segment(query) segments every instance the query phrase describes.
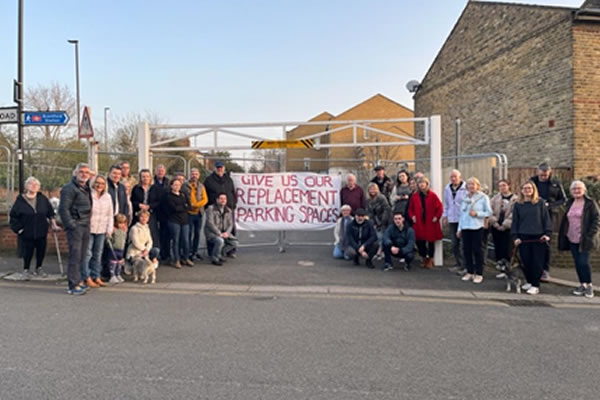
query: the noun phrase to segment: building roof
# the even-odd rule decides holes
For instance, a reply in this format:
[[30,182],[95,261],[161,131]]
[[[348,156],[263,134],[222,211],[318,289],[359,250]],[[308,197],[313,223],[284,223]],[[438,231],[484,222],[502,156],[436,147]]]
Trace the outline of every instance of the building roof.
[[333,118],[338,119],[344,115],[359,108],[364,105],[373,101],[382,100],[393,104],[394,105],[412,113],[413,113],[413,110],[385,96],[380,93],[377,93],[369,98],[354,106],[353,106],[337,115]]
[[596,9],[600,10],[600,0],[586,0],[582,5],[580,8],[581,9]]

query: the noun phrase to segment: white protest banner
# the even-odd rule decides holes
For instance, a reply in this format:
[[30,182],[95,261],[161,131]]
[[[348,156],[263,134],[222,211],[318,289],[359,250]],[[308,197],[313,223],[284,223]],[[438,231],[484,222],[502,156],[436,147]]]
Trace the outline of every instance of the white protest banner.
[[342,179],[340,175],[326,175],[301,172],[295,173],[286,173],[254,174],[231,174],[236,189],[237,203],[235,215],[237,229],[244,230],[260,231],[271,230],[321,230],[334,227],[340,208],[340,192]]

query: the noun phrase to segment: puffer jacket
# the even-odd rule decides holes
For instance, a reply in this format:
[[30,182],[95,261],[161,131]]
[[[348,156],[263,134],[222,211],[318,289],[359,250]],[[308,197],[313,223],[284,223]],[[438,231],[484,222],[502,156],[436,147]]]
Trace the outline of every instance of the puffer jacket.
[[190,208],[188,212],[191,215],[203,215],[205,211],[204,206],[208,203],[208,199],[205,187],[201,182],[194,183],[189,182],[190,192]]
[[508,205],[503,201],[502,194],[499,193],[493,197],[490,202],[492,213],[489,218],[489,223],[490,227],[497,223],[501,212],[504,211],[504,218],[503,222],[500,227],[500,230],[509,231],[511,227],[512,221],[512,213],[514,202],[515,204],[519,196],[513,194]]
[[355,219],[347,226],[346,231],[346,245],[356,250],[358,250],[361,246],[365,246],[367,248],[377,241],[377,234],[374,228],[372,221],[366,220],[361,224]]
[[227,207],[233,210],[236,208],[237,201],[235,193],[235,189],[233,181],[227,172],[221,177],[216,174],[216,172],[214,172],[205,179],[204,184],[208,198],[208,205],[215,204],[217,198],[220,193],[225,193],[227,196]]
[[393,246],[401,248],[402,253],[406,255],[414,252],[415,242],[415,234],[413,229],[405,224],[401,230],[395,224],[391,224],[386,230],[384,234],[383,241],[383,246]]
[[390,223],[391,215],[391,209],[389,204],[386,198],[382,194],[378,194],[375,198],[367,197],[367,210],[370,220],[374,222],[374,227],[379,231],[384,231]]
[[61,189],[59,207],[58,212],[64,227],[68,230],[73,230],[78,226],[89,226],[92,208],[92,202],[90,193],[90,189],[87,183],[81,187],[74,176],[72,180]]
[[226,206],[221,210],[215,203],[214,205],[209,206],[206,212],[206,217],[205,234],[207,239],[210,240],[220,237],[221,234],[226,232],[231,234],[233,226],[232,216],[232,212],[230,208]]
[[149,251],[152,249],[153,243],[150,231],[148,224],[142,224],[138,222],[130,229],[129,236],[129,245],[127,248],[127,259],[138,256],[144,251]]

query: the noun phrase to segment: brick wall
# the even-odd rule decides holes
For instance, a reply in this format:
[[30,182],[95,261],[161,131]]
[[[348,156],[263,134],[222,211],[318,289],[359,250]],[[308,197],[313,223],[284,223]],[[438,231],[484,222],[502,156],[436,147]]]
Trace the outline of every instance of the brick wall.
[[[0,251],[5,252],[17,249],[17,236],[5,222],[0,225]],[[65,231],[58,231],[57,236],[61,253],[64,254],[68,253],[68,246]],[[56,254],[56,247],[53,234],[49,231],[47,238],[47,253]],[[4,221],[7,220],[3,218]]]
[[[457,117],[461,119],[461,153],[468,154],[487,152],[499,152],[507,154],[511,166],[532,166],[547,159],[554,167],[571,167],[572,160],[573,107],[571,25],[571,13],[569,9],[508,4],[469,2],[452,32],[423,81],[422,86],[415,96],[415,116],[420,117],[438,114],[442,116],[442,154],[451,155],[455,150],[453,121]],[[418,146],[417,158],[427,157],[429,150],[424,146]]]
[[573,51],[574,99],[573,97],[575,122],[574,137],[575,156],[574,163],[574,173],[576,177],[595,175],[600,174],[600,23],[576,23],[573,27]]

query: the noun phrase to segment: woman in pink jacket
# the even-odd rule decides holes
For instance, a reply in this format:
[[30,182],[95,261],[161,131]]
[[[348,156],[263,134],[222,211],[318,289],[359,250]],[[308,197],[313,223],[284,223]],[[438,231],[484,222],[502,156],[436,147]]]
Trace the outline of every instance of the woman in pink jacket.
[[101,258],[104,247],[105,239],[111,236],[113,229],[113,215],[114,213],[112,199],[108,192],[106,179],[102,176],[98,174],[91,183],[92,209],[90,223],[90,238],[86,257],[80,267],[82,281],[91,288],[95,288],[107,285],[100,279],[101,262]]

